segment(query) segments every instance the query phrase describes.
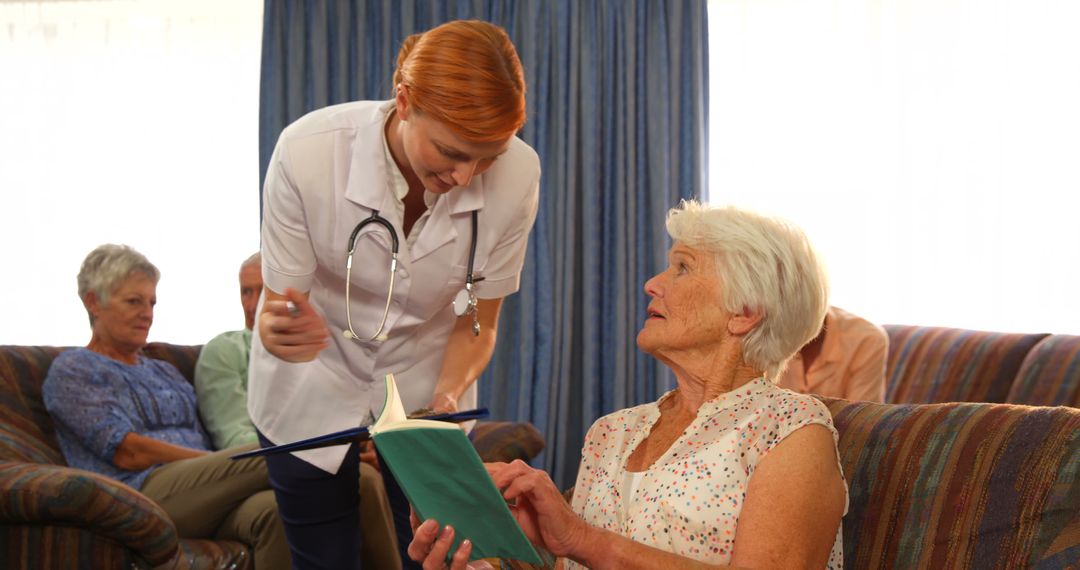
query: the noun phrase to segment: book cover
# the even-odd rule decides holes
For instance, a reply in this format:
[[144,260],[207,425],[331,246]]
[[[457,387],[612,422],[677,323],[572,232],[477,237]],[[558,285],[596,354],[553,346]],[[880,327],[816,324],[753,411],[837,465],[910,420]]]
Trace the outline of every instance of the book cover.
[[505,501],[484,467],[479,456],[461,428],[455,424],[424,419],[407,419],[392,375],[386,375],[386,403],[379,417],[369,430],[384,466],[390,469],[420,519],[435,518],[441,526],[451,525],[455,530],[455,539],[450,554],[456,551],[463,539],[467,538],[473,542],[471,560],[494,557],[515,559],[536,564],[543,564],[540,557],[513,517]]
[[[262,448],[230,456],[234,460],[250,457],[273,455],[278,454],[339,445],[346,445],[356,441],[365,441],[371,438],[367,425],[291,442]],[[476,409],[449,413],[425,414],[422,419],[436,421],[458,423],[486,418],[489,414],[486,407]]]

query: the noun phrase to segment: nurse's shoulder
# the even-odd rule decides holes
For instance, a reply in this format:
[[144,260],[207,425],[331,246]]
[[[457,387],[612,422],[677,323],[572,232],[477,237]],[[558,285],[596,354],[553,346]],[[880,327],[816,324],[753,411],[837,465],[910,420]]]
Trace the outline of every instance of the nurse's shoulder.
[[374,125],[379,125],[385,118],[387,107],[392,102],[384,101],[354,101],[325,107],[309,112],[290,124],[283,130],[280,140],[294,144],[304,139],[331,136],[342,133],[353,134],[357,131],[367,129]]
[[511,139],[509,147],[495,162],[492,167],[484,175],[484,185],[494,191],[504,194],[515,191],[520,199],[535,191],[540,175],[540,161],[537,153],[532,147],[516,136]]
[[357,101],[330,106],[310,112],[286,127],[279,138],[277,151],[282,161],[284,170],[298,189],[312,188],[317,189],[346,180],[357,159],[363,164],[375,164],[382,158],[381,135],[380,127],[392,102],[384,101]]

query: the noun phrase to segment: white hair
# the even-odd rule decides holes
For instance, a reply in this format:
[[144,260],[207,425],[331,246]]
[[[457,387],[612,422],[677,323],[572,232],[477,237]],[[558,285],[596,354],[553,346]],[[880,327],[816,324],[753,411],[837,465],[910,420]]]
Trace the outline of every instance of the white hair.
[[[146,257],[128,245],[105,244],[96,248],[86,256],[77,277],[79,298],[85,303],[87,294],[92,290],[102,306],[108,306],[110,294],[134,273],[144,274],[156,284],[160,278],[160,272]],[[95,320],[87,308],[91,326]]]
[[710,206],[687,200],[669,211],[666,226],[672,238],[690,247],[713,253],[722,289],[720,302],[726,311],[739,314],[748,309],[762,314],[761,322],[744,338],[743,361],[764,371],[768,378],[775,380],[791,357],[805,344],[818,335],[828,308],[828,282],[826,272],[815,250],[802,230],[787,221],[728,206]]

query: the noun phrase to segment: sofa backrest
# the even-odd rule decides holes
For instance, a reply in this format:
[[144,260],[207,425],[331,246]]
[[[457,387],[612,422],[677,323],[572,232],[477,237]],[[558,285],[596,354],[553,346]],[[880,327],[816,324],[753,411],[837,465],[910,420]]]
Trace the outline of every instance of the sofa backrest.
[[[69,347],[29,346],[0,346],[0,459],[28,462],[66,465],[57,440],[53,421],[43,404],[41,388],[53,359]],[[144,355],[174,364],[188,380],[192,381],[195,364],[201,346],[174,345],[166,343],[150,343],[144,349]]]
[[1068,406],[1080,408],[1080,336],[1062,335],[1051,335],[1034,346],[1025,358],[1006,400],[1009,403],[1044,406]]
[[885,325],[890,340],[887,367],[886,403],[1005,402],[1022,363],[1029,352],[1047,334],[1021,334],[988,332],[960,329],[898,325]]
[[1080,409],[968,403],[920,405],[890,405],[822,398],[830,409],[840,436],[839,449],[851,501],[843,523],[845,568],[1028,568],[1040,564],[1055,568],[1067,567],[1059,562],[1080,560]]

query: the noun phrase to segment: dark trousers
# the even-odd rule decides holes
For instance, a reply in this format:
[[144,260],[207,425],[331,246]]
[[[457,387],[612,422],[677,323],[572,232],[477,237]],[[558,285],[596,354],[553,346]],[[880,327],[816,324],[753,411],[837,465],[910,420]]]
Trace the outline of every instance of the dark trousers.
[[[359,455],[355,442],[350,447],[341,466],[336,474],[330,474],[290,454],[268,455],[266,461],[270,483],[274,491],[291,554],[293,568],[300,570],[355,570],[361,568],[361,533],[359,507]],[[259,433],[260,444],[264,447],[275,445]]]
[[[293,568],[300,570],[347,570],[361,568],[361,531],[359,513],[359,453],[355,442],[349,448],[337,473],[332,475],[290,454],[267,455],[266,462],[271,486],[274,491],[291,553]],[[405,570],[421,569],[420,565],[410,560],[406,553],[412,534],[408,501],[388,469],[382,468],[382,475],[393,517],[403,566]],[[259,433],[260,444],[264,447],[275,445]]]

